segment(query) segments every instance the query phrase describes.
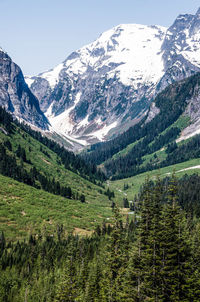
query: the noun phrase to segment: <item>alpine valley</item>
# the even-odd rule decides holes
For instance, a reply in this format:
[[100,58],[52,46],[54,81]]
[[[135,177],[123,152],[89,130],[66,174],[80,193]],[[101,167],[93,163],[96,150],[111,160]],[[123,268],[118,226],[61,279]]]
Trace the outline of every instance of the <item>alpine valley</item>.
[[62,63],[53,69],[33,77],[24,77],[20,67],[15,64],[6,52],[0,49],[0,302],[170,302],[200,302],[200,106],[200,8],[195,15],[180,15],[170,28],[131,24],[117,26],[101,35],[96,41],[74,52]]

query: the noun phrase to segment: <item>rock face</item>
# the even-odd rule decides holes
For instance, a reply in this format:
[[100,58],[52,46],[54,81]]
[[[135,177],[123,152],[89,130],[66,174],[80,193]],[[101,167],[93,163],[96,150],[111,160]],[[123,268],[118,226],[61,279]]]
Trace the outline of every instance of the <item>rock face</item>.
[[25,81],[21,70],[1,48],[0,51],[0,106],[5,107],[6,110],[10,111],[13,115],[22,120],[41,129],[46,130],[48,129],[48,122],[42,111],[40,109],[39,103],[37,98],[33,95]]
[[49,119],[53,129],[60,134],[77,140],[84,144],[90,143],[107,139],[136,123],[146,114],[149,105],[155,96],[168,85],[173,82],[182,79],[200,71],[200,9],[195,15],[180,15],[169,29],[158,26],[148,26],[132,24],[118,26],[104,33],[94,42],[73,53],[62,63],[52,70],[31,78],[26,78],[28,85],[40,101],[41,108]]
[[200,134],[200,86],[198,83],[194,88],[192,97],[188,99],[187,103],[188,103],[186,110],[185,109],[184,115],[189,117],[190,119],[190,125],[183,130],[179,139],[178,138],[178,142],[189,138],[197,134]]

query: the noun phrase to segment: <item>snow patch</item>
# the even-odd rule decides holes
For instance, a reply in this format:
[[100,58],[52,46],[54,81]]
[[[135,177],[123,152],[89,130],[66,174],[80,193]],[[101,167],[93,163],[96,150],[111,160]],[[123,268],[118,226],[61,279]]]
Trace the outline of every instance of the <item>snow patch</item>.
[[181,141],[185,140],[194,136],[198,134],[200,134],[200,125],[199,128],[190,133],[186,134],[184,134],[185,130],[187,130],[187,128],[185,128],[183,132],[180,137],[180,139],[179,137],[176,141],[177,143]]
[[23,79],[25,79],[25,81],[30,88],[32,84],[32,83],[36,80],[28,76],[27,76]]
[[53,129],[58,133],[66,136],[70,134],[72,131],[74,127],[74,123],[70,116],[70,114],[80,100],[81,94],[81,92],[78,92],[76,96],[76,98],[73,105],[58,116],[55,116],[52,114],[52,110],[53,102],[50,106],[45,114],[49,121]]
[[38,77],[41,77],[45,79],[49,82],[50,87],[51,85],[52,90],[58,82],[59,78],[59,74],[61,70],[62,70],[64,66],[63,63],[61,63],[52,70],[46,72],[38,75],[40,76]]
[[200,165],[196,165],[196,166],[189,167],[178,171],[175,173],[177,173],[189,170],[196,169],[200,169]]
[[98,138],[101,141],[103,141],[105,137],[109,132],[109,131],[117,126],[117,121],[116,121],[111,124],[107,126],[108,125],[104,125],[103,128],[96,131],[90,134],[91,135],[94,137]]
[[87,115],[79,124],[79,128],[82,127],[83,127],[89,124],[88,119],[89,115]]

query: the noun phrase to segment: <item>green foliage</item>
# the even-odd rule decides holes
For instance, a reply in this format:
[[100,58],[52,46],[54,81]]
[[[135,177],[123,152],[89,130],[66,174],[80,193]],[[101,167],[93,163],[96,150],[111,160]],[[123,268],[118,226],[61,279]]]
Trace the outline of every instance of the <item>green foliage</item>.
[[70,234],[66,237],[62,224],[57,227],[57,236],[51,236],[40,233],[36,236],[30,235],[29,240],[12,243],[6,240],[3,232],[0,237],[1,250],[0,263],[0,302],[37,301],[103,302],[134,302],[151,301],[168,302],[181,301],[188,302],[192,301],[196,302],[200,300],[199,281],[200,246],[199,235],[199,222],[195,225],[195,221],[189,224],[185,212],[177,205],[178,195],[178,183],[173,175],[168,184],[165,195],[162,180],[158,177],[154,184],[147,178],[138,205],[137,219],[133,222],[128,220],[124,222],[117,206],[114,207],[112,225],[108,225],[104,222],[102,226],[98,226],[95,233],[89,237],[80,237]]
[[[185,117],[183,114],[188,103],[188,99],[192,97],[195,92],[196,87],[199,87],[200,81],[200,74],[198,73],[191,77],[179,82],[174,83],[161,92],[154,100],[157,108],[161,111],[149,122],[145,124],[145,119],[122,134],[110,141],[93,145],[88,153],[84,153],[83,156],[92,163],[103,164],[104,169],[108,177],[112,177],[113,180],[128,177],[157,168],[185,161],[192,158],[196,158],[200,157],[199,153],[198,138],[184,148],[179,146],[176,149],[175,141],[182,129],[189,124],[189,117]],[[149,162],[144,164],[144,157],[154,153],[167,146],[168,145],[166,158],[158,161]]]
[[[48,234],[55,235],[56,226],[62,224],[64,227],[65,233],[74,230],[83,234],[90,234],[95,229],[96,225],[100,223],[104,220],[111,217],[112,213],[112,209],[110,207],[110,203],[104,194],[99,194],[95,188],[90,189],[90,195],[87,195],[87,203],[81,203],[81,201],[69,199],[54,195],[13,180],[13,179],[0,175],[0,243],[1,241],[1,231],[4,231],[5,237],[11,240],[16,240],[26,238],[30,233],[38,235],[40,230],[44,234]],[[0,254],[1,252],[1,242],[0,244]]]

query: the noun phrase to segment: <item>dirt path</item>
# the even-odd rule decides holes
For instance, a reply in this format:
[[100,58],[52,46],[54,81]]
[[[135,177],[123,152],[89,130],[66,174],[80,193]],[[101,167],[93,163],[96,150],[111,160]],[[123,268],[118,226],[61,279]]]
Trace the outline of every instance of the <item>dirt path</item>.
[[200,165],[196,165],[198,166],[194,166],[183,169],[176,172],[176,173],[185,171],[195,169],[200,169]]
[[[189,170],[196,169],[200,169],[200,165],[195,165],[197,166],[194,166],[183,169],[177,171],[174,173],[177,173]],[[171,175],[173,173],[169,172],[164,174],[168,175]]]

